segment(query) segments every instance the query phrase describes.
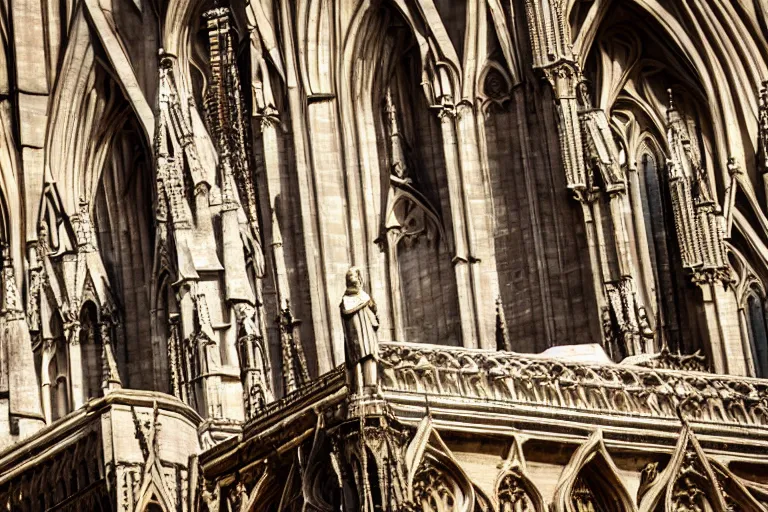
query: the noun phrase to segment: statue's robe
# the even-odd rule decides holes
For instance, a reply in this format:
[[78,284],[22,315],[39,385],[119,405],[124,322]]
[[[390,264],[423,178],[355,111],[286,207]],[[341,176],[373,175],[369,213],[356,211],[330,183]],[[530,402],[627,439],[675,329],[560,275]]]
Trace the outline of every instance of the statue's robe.
[[378,353],[378,342],[376,331],[379,326],[375,313],[375,304],[368,294],[362,290],[352,295],[344,295],[340,306],[344,327],[346,361],[348,365],[354,365],[366,358],[371,357],[375,358]]

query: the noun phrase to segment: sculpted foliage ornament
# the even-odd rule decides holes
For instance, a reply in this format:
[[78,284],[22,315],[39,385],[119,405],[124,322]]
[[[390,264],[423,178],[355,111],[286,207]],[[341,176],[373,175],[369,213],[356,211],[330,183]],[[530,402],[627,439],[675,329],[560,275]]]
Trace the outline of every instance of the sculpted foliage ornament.
[[640,502],[640,512],[654,512],[661,505],[665,510],[682,511],[729,510],[712,466],[688,424],[684,424],[679,440],[671,459],[664,470],[654,480],[643,495]]

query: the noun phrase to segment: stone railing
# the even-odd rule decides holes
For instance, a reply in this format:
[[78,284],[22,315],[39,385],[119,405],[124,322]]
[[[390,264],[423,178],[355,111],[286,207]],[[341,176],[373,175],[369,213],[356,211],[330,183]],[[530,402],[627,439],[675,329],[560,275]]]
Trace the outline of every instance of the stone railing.
[[342,389],[346,386],[344,365],[342,365],[319,377],[305,384],[284,397],[269,404],[265,407],[244,426],[245,432],[258,431],[294,410],[298,410],[316,402],[329,394]]
[[380,383],[385,392],[400,392],[521,403],[606,413],[661,417],[683,417],[687,420],[762,426],[768,426],[768,380],[620,364],[591,364],[512,353],[442,346],[399,343],[380,343]]

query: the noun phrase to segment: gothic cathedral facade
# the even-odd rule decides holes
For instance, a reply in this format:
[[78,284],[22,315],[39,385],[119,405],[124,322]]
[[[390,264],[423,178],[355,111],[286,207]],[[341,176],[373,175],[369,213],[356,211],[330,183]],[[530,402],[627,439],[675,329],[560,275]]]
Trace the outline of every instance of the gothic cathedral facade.
[[768,8],[766,0],[0,0],[0,508],[11,511],[192,512],[679,512],[768,511]]

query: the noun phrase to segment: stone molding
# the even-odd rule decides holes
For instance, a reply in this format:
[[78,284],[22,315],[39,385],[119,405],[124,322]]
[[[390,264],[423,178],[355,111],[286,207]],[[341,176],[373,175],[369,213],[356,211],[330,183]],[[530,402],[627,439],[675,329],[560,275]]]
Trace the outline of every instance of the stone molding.
[[383,392],[420,394],[538,405],[612,414],[678,419],[680,415],[692,421],[768,428],[768,380],[618,364],[586,364],[513,353],[404,343],[381,343],[380,365]]

